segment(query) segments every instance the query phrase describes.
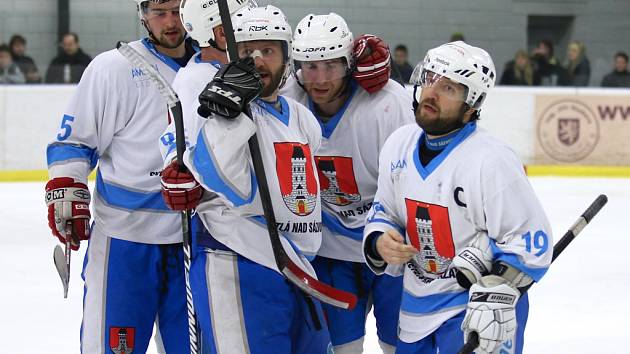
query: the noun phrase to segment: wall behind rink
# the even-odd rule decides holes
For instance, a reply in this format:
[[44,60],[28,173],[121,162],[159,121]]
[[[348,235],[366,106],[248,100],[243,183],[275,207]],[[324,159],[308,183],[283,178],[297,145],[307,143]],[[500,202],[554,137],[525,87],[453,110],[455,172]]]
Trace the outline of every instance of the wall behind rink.
[[[630,0],[472,0],[464,1],[442,0],[257,0],[260,5],[273,4],[284,10],[291,25],[295,26],[301,18],[310,13],[321,14],[335,11],[346,18],[354,34],[371,33],[381,36],[393,47],[399,43],[407,44],[410,52],[410,61],[413,65],[423,58],[427,50],[447,41],[453,32],[462,31],[469,43],[484,48],[493,56],[498,74],[502,73],[505,61],[512,60],[517,49],[528,49],[528,16],[574,16],[573,24],[567,36],[584,42],[591,62],[591,85],[599,85],[603,76],[612,69],[613,54],[621,49],[630,52],[628,39],[630,35]],[[137,18],[134,0],[69,0],[70,12],[70,29],[79,34],[82,48],[92,56],[113,48],[119,40],[130,41],[147,34]],[[33,57],[43,74],[50,61],[57,53],[57,0],[0,0],[0,42],[8,42],[11,35],[18,32],[28,39],[28,53]],[[560,60],[564,59],[565,48],[557,47],[556,52]]]
[[[630,89],[581,89],[497,87],[490,94],[482,110],[480,125],[508,143],[526,165],[617,166],[630,166]],[[56,137],[65,107],[76,87],[70,85],[54,85],[50,86],[0,86],[0,172],[46,169],[45,151],[47,143]]]

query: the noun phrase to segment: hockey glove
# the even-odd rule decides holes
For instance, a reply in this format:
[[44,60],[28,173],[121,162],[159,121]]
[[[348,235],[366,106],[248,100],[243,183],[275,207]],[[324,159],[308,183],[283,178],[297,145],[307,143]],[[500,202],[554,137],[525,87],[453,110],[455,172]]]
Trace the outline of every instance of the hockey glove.
[[472,285],[469,291],[469,300],[465,317],[462,323],[462,329],[464,333],[464,341],[468,337],[471,331],[477,332],[479,336],[479,346],[476,351],[478,353],[491,353],[505,341],[513,337],[517,324],[515,307],[521,293],[503,277],[495,275],[489,275],[481,278],[478,283]]
[[180,211],[194,209],[198,205],[203,193],[203,189],[199,183],[195,180],[192,174],[188,171],[180,171],[178,162],[173,160],[162,172],[161,179],[162,195],[165,202],[170,209]]
[[48,224],[53,233],[62,243],[66,244],[66,225],[70,220],[72,224],[72,229],[71,246],[72,250],[78,250],[80,240],[87,240],[90,235],[90,227],[89,223],[91,216],[89,207],[90,199],[90,192],[85,184],[75,182],[73,178],[65,177],[51,179],[46,185],[45,188],[46,193],[45,197],[48,210]]
[[355,80],[369,93],[373,93],[377,92],[387,84],[391,74],[390,51],[387,43],[377,36],[366,34],[355,39],[352,53],[356,68],[352,75]]
[[485,232],[479,232],[473,241],[466,247],[453,259],[452,263],[457,271],[456,277],[459,285],[466,289],[470,289],[471,285],[478,282],[481,277],[490,274],[492,269],[493,257],[493,253],[490,244],[490,240]]
[[240,115],[248,104],[259,96],[263,88],[263,84],[260,76],[255,68],[254,61],[250,56],[230,63],[221,68],[210,83],[205,87],[199,97],[200,105],[198,109],[198,114],[206,119],[213,113],[229,119],[234,119]]

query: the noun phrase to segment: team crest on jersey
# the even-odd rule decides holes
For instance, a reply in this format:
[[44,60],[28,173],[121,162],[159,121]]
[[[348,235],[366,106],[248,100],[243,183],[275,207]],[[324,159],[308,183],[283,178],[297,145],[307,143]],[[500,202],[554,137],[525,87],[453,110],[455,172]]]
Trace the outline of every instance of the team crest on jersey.
[[455,255],[455,248],[452,236],[448,212],[446,207],[417,201],[406,198],[407,222],[407,234],[412,245],[420,251],[413,259],[417,266],[423,270],[425,276],[429,278],[437,278],[444,274],[448,269],[451,262]]
[[296,215],[303,216],[309,215],[315,208],[317,204],[317,181],[313,169],[312,162],[312,156],[308,145],[298,143],[288,142],[286,143],[274,143],[274,147],[276,156],[276,171],[278,176],[282,197],[287,208]]
[[335,205],[342,206],[357,202],[361,200],[353,170],[353,165],[351,157],[325,156],[316,156],[315,159],[317,167],[320,184],[321,198],[328,203]]
[[131,354],[134,348],[135,334],[135,328],[131,327],[110,327],[109,334],[109,342],[110,348],[114,354]]

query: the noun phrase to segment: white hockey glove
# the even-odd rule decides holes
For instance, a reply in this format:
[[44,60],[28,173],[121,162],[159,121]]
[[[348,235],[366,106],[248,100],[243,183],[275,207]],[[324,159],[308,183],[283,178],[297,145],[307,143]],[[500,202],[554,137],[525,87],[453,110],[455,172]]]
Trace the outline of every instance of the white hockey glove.
[[471,285],[477,283],[481,277],[491,273],[493,260],[493,254],[490,245],[490,240],[486,232],[479,232],[473,241],[465,248],[453,259],[452,264],[456,269],[457,273],[456,277],[459,285],[466,289],[470,289]]
[[489,275],[481,278],[478,283],[473,284],[469,291],[469,300],[465,317],[462,323],[462,329],[464,333],[464,340],[466,340],[472,331],[477,332],[479,336],[479,345],[475,353],[490,353],[498,347],[506,340],[513,336],[517,326],[515,306],[520,296],[520,292],[503,277],[496,275]]

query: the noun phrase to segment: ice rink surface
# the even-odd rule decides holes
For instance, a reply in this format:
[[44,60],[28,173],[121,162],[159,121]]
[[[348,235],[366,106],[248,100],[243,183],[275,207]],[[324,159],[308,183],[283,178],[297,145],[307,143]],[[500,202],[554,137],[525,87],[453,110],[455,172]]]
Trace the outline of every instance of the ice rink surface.
[[[604,208],[557,260],[543,279],[530,290],[530,314],[525,337],[525,353],[535,354],[582,353],[629,353],[628,338],[630,334],[630,234],[625,233],[630,229],[630,179],[603,179],[537,177],[530,180],[550,219],[556,242],[599,194],[606,194],[610,200]],[[0,293],[0,353],[79,353],[79,332],[81,319],[82,283],[80,275],[85,244],[79,253],[73,253],[69,299],[63,299],[62,286],[52,262],[52,251],[57,242],[50,234],[46,222],[46,209],[44,203],[44,183],[0,183],[0,278],[2,282]],[[375,333],[373,318],[369,320],[364,353],[380,353]],[[150,348],[149,353],[155,353],[155,348]]]

